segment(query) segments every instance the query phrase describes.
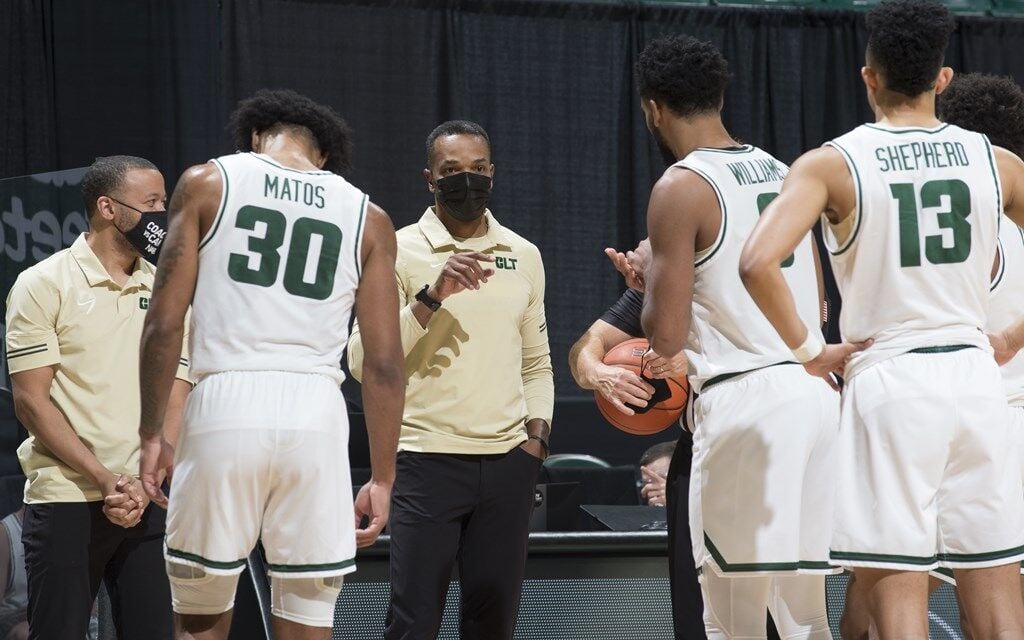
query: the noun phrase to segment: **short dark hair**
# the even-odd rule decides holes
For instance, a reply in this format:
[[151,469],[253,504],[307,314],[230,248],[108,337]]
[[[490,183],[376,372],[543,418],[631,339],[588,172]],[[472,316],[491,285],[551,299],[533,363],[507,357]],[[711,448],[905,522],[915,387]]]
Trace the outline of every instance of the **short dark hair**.
[[491,144],[489,136],[482,126],[474,122],[466,120],[451,120],[438,125],[428,136],[426,140],[426,151],[428,166],[432,166],[434,157],[434,146],[437,138],[455,135],[467,135],[480,137],[486,142],[489,154],[491,151]]
[[938,73],[942,66],[949,38],[955,27],[955,22],[947,8],[935,0],[886,0],[869,11],[867,16],[868,38],[867,50],[871,66],[879,71],[886,88],[912,98],[917,96],[932,88]]
[[252,131],[260,133],[277,128],[284,129],[291,127],[305,130],[322,154],[326,155],[325,170],[342,175],[347,174],[351,168],[352,132],[345,120],[332,107],[315,102],[306,96],[291,90],[283,89],[272,90],[263,89],[240,101],[229,119],[228,130],[232,133],[237,150],[251,151]]
[[140,157],[125,155],[115,155],[117,156],[98,157],[87,170],[82,180],[80,190],[85,204],[87,216],[91,218],[98,210],[96,202],[99,197],[112,194],[120,189],[126,176],[130,171],[138,169],[158,170],[156,166],[150,161]]
[[1020,156],[1024,155],[1024,90],[1011,78],[985,74],[972,73],[956,77],[938,97],[938,116],[943,121],[988,136],[993,144],[1003,147]]
[[642,51],[635,66],[640,97],[663,103],[678,116],[686,117],[719,109],[730,77],[727,61],[713,44],[689,36],[677,35],[651,40]]
[[676,441],[669,441],[654,445],[646,450],[642,455],[640,459],[640,466],[648,465],[658,459],[665,457],[671,457],[674,453],[676,446]]

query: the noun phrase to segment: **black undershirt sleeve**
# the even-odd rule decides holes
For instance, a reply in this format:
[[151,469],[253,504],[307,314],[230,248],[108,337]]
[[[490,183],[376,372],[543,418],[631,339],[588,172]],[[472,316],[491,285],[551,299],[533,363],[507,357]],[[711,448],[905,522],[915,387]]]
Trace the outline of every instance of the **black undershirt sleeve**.
[[641,322],[641,315],[643,304],[643,294],[633,289],[627,289],[625,293],[601,316],[601,320],[634,337],[644,337]]

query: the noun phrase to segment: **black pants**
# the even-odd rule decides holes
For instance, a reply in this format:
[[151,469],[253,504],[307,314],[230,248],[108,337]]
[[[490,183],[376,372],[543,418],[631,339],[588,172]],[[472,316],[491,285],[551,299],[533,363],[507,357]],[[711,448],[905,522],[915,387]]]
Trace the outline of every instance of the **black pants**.
[[496,640],[511,639],[516,621],[527,552],[529,519],[533,503],[535,482],[542,461],[518,447],[506,454],[481,456],[400,452],[398,456],[389,527],[391,536],[390,563],[391,598],[387,615],[385,637],[389,640],[433,640],[441,626],[444,603],[454,563],[458,560],[461,591],[461,635],[462,639]]
[[102,514],[102,502],[33,504],[27,505],[22,535],[28,580],[30,639],[35,640],[81,640],[86,637],[91,610],[102,579],[110,596],[114,624],[119,640],[170,640],[174,637],[170,592],[164,565],[162,549],[165,524],[165,511],[151,504],[137,527],[125,529],[112,523]]
[[674,630],[676,639],[694,640],[706,638],[703,617],[703,600],[693,553],[688,514],[689,483],[692,459],[693,438],[690,432],[683,429],[672,457],[667,477],[667,504],[669,569]]

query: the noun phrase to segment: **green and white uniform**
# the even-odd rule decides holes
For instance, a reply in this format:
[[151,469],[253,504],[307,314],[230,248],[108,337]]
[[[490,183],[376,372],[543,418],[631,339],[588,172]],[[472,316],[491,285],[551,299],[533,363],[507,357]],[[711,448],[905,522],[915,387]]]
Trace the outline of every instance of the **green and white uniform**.
[[825,233],[843,303],[840,326],[845,341],[875,340],[871,347],[852,356],[846,367],[847,383],[843,394],[837,470],[836,516],[831,556],[835,564],[910,570],[995,566],[1024,557],[1024,510],[1019,463],[1012,440],[1001,379],[984,331],[1002,205],[997,170],[989,141],[984,136],[946,124],[933,129],[885,127],[868,123],[827,144],[841,152],[853,179],[857,203],[850,231],[842,238],[833,227]]
[[[783,573],[822,573],[832,571],[828,563],[829,531],[820,524],[831,520],[833,487],[831,466],[838,421],[838,396],[821,380],[808,375],[748,294],[738,274],[740,254],[763,209],[778,195],[788,167],[764,151],[748,145],[737,149],[697,149],[674,166],[695,172],[714,188],[722,215],[719,235],[714,244],[696,256],[691,326],[686,346],[691,386],[700,394],[694,405],[695,449],[691,479],[690,518],[696,564],[726,576]],[[819,331],[819,295],[810,233],[783,263],[783,273],[793,293],[801,316],[811,331]]]
[[344,574],[355,570],[354,520],[348,454],[347,408],[338,386],[344,378],[339,365],[348,337],[349,319],[360,277],[360,251],[367,197],[339,176],[323,171],[298,171],[281,166],[265,155],[241,153],[212,160],[221,173],[223,192],[218,217],[200,245],[198,276],[192,311],[191,355],[198,384],[187,400],[167,523],[166,554],[168,562],[201,567],[209,574],[238,574],[258,538],[262,539],[272,576],[324,577]]

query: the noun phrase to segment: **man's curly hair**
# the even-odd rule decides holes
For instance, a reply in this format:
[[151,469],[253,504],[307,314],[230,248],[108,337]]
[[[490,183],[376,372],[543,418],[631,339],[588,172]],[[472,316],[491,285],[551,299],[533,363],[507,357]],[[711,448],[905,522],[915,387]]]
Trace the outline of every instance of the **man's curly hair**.
[[729,81],[728,64],[722,55],[712,44],[684,35],[679,35],[656,39],[648,43],[638,58],[635,69],[638,80],[638,89],[642,98],[662,102],[673,112],[682,117],[689,117],[701,113],[718,110]]
[[229,119],[228,129],[233,136],[237,150],[252,151],[251,138],[253,131],[262,132],[278,127],[300,127],[306,129],[321,153],[326,155],[325,170],[341,175],[347,174],[351,168],[352,132],[345,120],[331,107],[318,103],[303,95],[291,90],[275,90],[263,89],[240,101]]
[[872,9],[866,17],[869,36],[867,47],[869,64],[879,72],[886,88],[912,98],[924,93],[933,87],[937,75],[942,66],[947,45],[955,26],[954,20],[947,8],[935,0],[886,0]]
[[938,115],[941,120],[969,130],[985,134],[994,144],[1007,149],[1019,156],[1024,156],[1024,90],[1009,77],[973,73],[956,77],[938,98]]

